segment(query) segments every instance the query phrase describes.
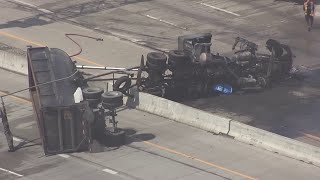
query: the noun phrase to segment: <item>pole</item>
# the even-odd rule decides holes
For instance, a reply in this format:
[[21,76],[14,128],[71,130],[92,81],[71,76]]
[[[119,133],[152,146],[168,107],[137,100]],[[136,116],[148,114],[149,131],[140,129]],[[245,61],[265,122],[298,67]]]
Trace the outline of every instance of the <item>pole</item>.
[[14,152],[15,150],[15,148],[13,144],[13,137],[11,132],[10,129],[7,117],[6,110],[4,104],[3,98],[1,96],[2,110],[0,107],[0,117],[2,120],[4,130],[4,134],[5,134],[9,149],[8,151],[10,152]]
[[133,68],[129,70],[128,68],[124,68],[110,67],[93,66],[80,65],[76,65],[77,69],[88,69],[103,70],[118,71],[137,71],[140,69],[136,68]]

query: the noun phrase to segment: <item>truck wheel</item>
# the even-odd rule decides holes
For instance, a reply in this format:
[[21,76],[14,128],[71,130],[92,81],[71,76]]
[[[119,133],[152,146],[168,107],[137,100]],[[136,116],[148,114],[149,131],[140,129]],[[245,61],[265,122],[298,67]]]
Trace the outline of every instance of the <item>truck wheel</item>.
[[123,101],[117,101],[119,102],[106,103],[102,103],[103,108],[108,109],[114,109],[122,106],[123,105]]
[[159,64],[154,64],[149,61],[148,62],[147,60],[146,65],[150,70],[160,71],[165,69],[166,65],[167,64],[161,64],[163,65]]
[[159,52],[151,52],[147,54],[147,64],[149,61],[149,64],[157,65],[162,67],[166,65],[167,60],[167,56],[163,53]]
[[131,79],[127,76],[123,76],[121,77],[115,81],[114,85],[113,86],[113,90],[116,91],[124,92],[130,88],[131,84]]
[[89,107],[94,108],[96,108],[100,102],[100,99],[87,99],[85,100],[89,102]]
[[123,94],[121,92],[117,91],[109,91],[111,92],[106,92],[101,95],[102,101],[103,103],[107,103],[114,104],[112,103],[122,102],[123,100]]
[[106,130],[105,134],[106,138],[104,144],[109,147],[118,147],[125,144],[126,140],[126,135],[124,130],[118,129],[117,132],[113,132],[112,133],[111,128],[106,128]]
[[168,57],[169,55],[169,60],[174,61],[186,61],[187,57],[187,56],[184,51],[175,50],[171,50],[170,52],[169,50],[169,54]]
[[83,89],[82,92],[84,99],[100,99],[101,95],[102,94],[104,90],[102,88],[96,87],[90,87]]
[[182,51],[176,50],[171,50],[170,52],[169,50],[169,55],[168,64],[172,67],[174,67],[184,65],[188,63],[189,59],[187,55]]

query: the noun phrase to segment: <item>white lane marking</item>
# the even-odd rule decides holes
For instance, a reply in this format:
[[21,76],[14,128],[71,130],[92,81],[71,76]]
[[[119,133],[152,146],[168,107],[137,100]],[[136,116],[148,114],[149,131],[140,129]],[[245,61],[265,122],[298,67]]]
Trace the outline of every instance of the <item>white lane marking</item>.
[[22,142],[23,140],[19,138],[15,137],[13,137],[13,140],[18,142]]
[[49,13],[52,14],[53,12],[46,9],[44,9],[40,8],[35,5],[33,5],[33,4],[18,0],[9,0],[11,1],[25,5],[31,7],[35,8],[40,11],[45,13]]
[[38,8],[36,9],[42,12],[50,14],[54,14],[55,13],[51,11],[46,9]]
[[182,27],[173,23],[163,20],[159,18],[154,17],[150,15],[142,15],[144,16],[154,20],[156,20],[169,25],[180,28],[180,29],[187,30],[187,28],[186,27]]
[[220,11],[230,14],[240,17],[238,16],[242,16],[236,13],[234,13],[230,11],[216,7],[212,5],[205,3],[200,3],[201,5],[209,7],[214,9]]
[[70,156],[66,154],[58,154],[58,156],[65,158],[69,158]]
[[7,172],[11,174],[15,175],[19,177],[22,177],[23,175],[16,173],[6,169],[0,168],[1,171]]
[[119,173],[110,169],[103,169],[102,171],[115,175]]
[[10,0],[21,4],[22,4],[32,7],[37,8],[35,5],[25,2],[18,0]]

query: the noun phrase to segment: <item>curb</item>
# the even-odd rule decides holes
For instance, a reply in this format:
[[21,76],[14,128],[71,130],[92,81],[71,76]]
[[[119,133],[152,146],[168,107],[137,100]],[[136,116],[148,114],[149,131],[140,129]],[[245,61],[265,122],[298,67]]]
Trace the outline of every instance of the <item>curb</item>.
[[[320,148],[292,139],[282,136],[260,129],[226,118],[209,113],[178,103],[166,99],[141,92],[138,92],[136,88],[131,88],[130,93],[134,95],[134,98],[125,97],[124,102],[128,107],[135,108],[146,112],[164,117],[185,124],[210,132],[217,134],[225,134],[230,136],[239,141],[261,148],[289,157],[319,166],[320,166]],[[27,61],[24,53],[11,52],[15,48],[7,48],[0,48],[0,68],[27,75]],[[108,83],[104,83],[105,89],[112,90],[112,84]],[[93,84],[96,86],[102,85],[101,82]]]

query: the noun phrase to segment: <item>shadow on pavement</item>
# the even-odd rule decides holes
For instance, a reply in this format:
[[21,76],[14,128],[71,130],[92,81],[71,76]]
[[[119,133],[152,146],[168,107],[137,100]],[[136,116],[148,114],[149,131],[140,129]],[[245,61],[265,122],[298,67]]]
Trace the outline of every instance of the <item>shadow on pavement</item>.
[[[37,15],[11,21],[4,24],[0,24],[0,29],[11,28],[15,27],[26,28],[36,26],[41,26],[49,24],[60,21],[76,18],[111,9],[118,8],[125,5],[143,2],[150,1],[152,0],[125,0],[117,4],[111,3],[105,0],[100,0],[98,1],[93,1],[77,4],[70,5],[65,7],[56,9],[52,8],[47,8],[53,13],[41,13]],[[12,2],[17,5],[16,9],[21,9],[25,11],[34,11],[34,9],[23,5]],[[41,17],[46,19],[50,20],[45,20],[41,19]]]
[[305,72],[306,78],[303,80],[291,80],[277,84],[272,88],[259,93],[253,93],[241,95],[235,95],[212,97],[205,99],[200,99],[193,101],[184,102],[184,104],[209,112],[233,119],[255,127],[260,128],[275,133],[292,138],[295,138],[303,136],[303,132],[316,134],[320,136],[320,123],[319,119],[320,115],[318,108],[320,105],[320,69],[309,71]]
[[41,143],[37,143],[33,144],[34,142],[40,139],[41,138],[38,138],[30,141],[26,141],[20,142],[16,147],[15,145],[15,149],[16,151],[20,149],[34,146],[40,146],[43,144]]
[[151,140],[155,138],[155,135],[148,133],[136,133],[138,132],[134,129],[130,128],[131,129],[123,129],[126,133],[126,145],[130,144],[134,142],[138,142],[147,141]]
[[36,16],[35,16],[19,19],[11,21],[8,21],[8,22],[4,24],[0,24],[0,29],[13,28],[13,27],[26,28],[36,26],[41,26],[49,24],[55,22],[50,20],[47,21],[40,18],[42,16],[38,15]]
[[[131,128],[121,129],[124,131],[125,131],[126,138],[125,139],[125,144],[123,145],[129,145],[132,143],[137,142],[141,142],[150,140],[155,138],[155,135],[148,133],[137,133],[137,131],[135,129]],[[112,151],[119,149],[121,146],[112,147],[108,147],[102,144],[95,140],[94,139],[91,151],[91,153],[98,153]]]

